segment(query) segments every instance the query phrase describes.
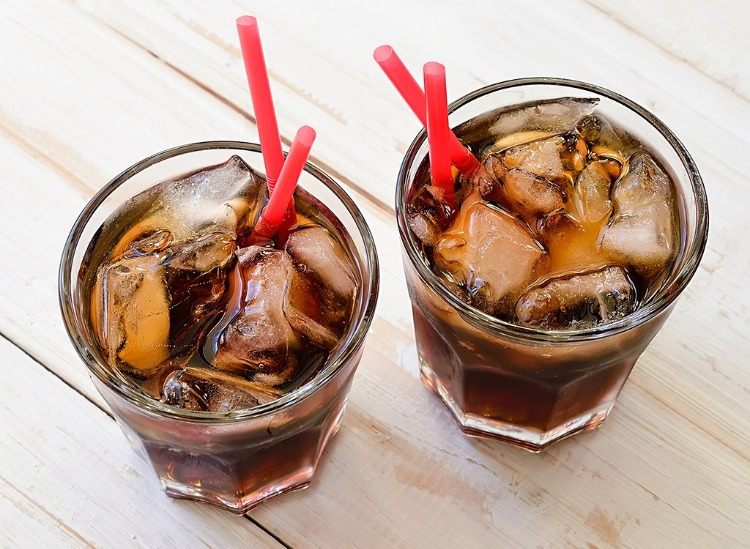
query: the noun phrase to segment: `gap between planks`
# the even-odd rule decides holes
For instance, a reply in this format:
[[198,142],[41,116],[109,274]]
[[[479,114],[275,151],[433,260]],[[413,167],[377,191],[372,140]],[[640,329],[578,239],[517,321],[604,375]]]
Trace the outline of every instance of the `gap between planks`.
[[[4,340],[15,347],[32,361],[60,381],[69,388],[78,394],[113,421],[115,420],[112,412],[79,390],[62,377],[56,372],[34,356],[25,348],[13,339],[0,330],[0,339]],[[242,516],[286,549],[293,547],[286,542],[277,534],[247,513]],[[55,516],[49,515],[58,522],[61,522]],[[156,486],[150,486],[149,489],[156,490]],[[70,530],[67,526],[61,523],[66,530]],[[78,534],[73,531],[70,531],[78,538]],[[87,542],[86,545],[94,546]],[[1,476],[0,480],[4,480]]]
[[[0,482],[4,484],[14,492],[24,501],[30,506],[37,509],[45,515],[61,528],[63,532],[79,542],[84,546],[88,548],[95,548],[96,545],[84,537],[60,518],[32,499],[25,493],[16,487],[12,482],[0,475]],[[1,335],[0,336],[11,344],[14,343]]]
[[691,61],[675,52],[641,32],[620,17],[615,12],[597,4],[595,0],[580,0],[585,4],[601,14],[607,17],[633,35],[651,45],[663,53],[670,58],[688,67],[695,72],[728,91],[743,102],[750,104],[750,99],[741,93],[732,86],[708,73],[692,63]]

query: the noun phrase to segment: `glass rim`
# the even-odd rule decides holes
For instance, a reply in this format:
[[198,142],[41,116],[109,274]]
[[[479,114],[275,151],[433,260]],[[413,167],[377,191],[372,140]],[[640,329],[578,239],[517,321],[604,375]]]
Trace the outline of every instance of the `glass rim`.
[[657,117],[651,112],[618,93],[596,85],[572,79],[549,77],[528,77],[498,82],[482,87],[463,96],[450,104],[448,110],[450,114],[474,100],[497,91],[526,86],[554,86],[573,88],[605,97],[631,110],[657,130],[678,155],[690,181],[695,200],[696,218],[693,241],[684,254],[684,263],[668,284],[640,308],[620,320],[590,328],[570,330],[546,330],[522,326],[499,319],[463,302],[445,286],[422,259],[418,244],[405,219],[409,169],[415,162],[418,150],[426,139],[426,129],[420,130],[408,148],[398,172],[395,197],[397,221],[401,240],[411,263],[424,283],[461,315],[464,320],[485,331],[508,338],[524,341],[555,343],[572,343],[603,338],[623,332],[642,324],[653,318],[667,308],[682,292],[694,275],[705,249],[708,235],[708,208],[706,192],[701,175],[692,157],[678,137]]
[[372,322],[379,291],[379,262],[373,236],[360,210],[352,199],[334,179],[308,160],[304,170],[325,185],[343,205],[351,216],[363,240],[364,254],[361,259],[369,271],[369,276],[363,283],[361,299],[366,300],[357,317],[353,319],[355,327],[350,330],[344,348],[331,360],[327,361],[319,373],[310,381],[271,402],[250,408],[224,412],[192,411],[167,405],[123,382],[110,372],[111,368],[92,354],[80,335],[75,318],[71,289],[73,276],[72,269],[74,255],[85,227],[102,203],[118,188],[140,172],[162,161],[185,154],[209,150],[242,150],[261,154],[260,144],[233,140],[212,140],[184,144],[161,151],[135,163],[114,177],[90,199],[76,219],[65,241],[58,274],[58,298],[66,331],[77,353],[92,374],[118,395],[141,410],[176,419],[195,422],[232,423],[268,415],[289,407],[307,398],[333,379],[361,347]]

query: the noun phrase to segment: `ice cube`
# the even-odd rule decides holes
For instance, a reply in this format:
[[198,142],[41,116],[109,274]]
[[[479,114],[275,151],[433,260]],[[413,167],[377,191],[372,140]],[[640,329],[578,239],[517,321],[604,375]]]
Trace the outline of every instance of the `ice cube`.
[[124,258],[99,268],[92,304],[92,312],[100,341],[108,356],[110,364],[118,364],[126,370],[145,375],[155,371],[170,356],[169,341],[170,327],[169,300],[165,279],[164,256],[155,254]]
[[312,276],[305,270],[294,268],[292,272],[286,301],[284,307],[286,318],[292,327],[314,344],[324,349],[330,350],[337,345],[349,314],[350,300],[342,299],[339,295],[323,285],[319,280]]
[[[118,241],[113,247],[110,256],[114,259],[137,252],[132,246],[138,241],[152,247],[165,246],[172,242],[189,241],[210,233],[221,233],[235,237],[253,224],[262,205],[265,188],[264,180],[254,172],[238,156],[233,156],[223,164],[207,168],[181,178],[163,182],[137,195],[123,205],[104,226],[104,231],[123,231]],[[147,249],[140,253],[148,253]]]
[[590,114],[581,118],[576,125],[576,129],[581,137],[597,147],[603,147],[607,149],[621,153],[638,146],[637,141],[629,135],[622,131],[613,127],[606,119],[601,116],[594,114]]
[[588,114],[576,122],[576,130],[582,138],[590,143],[594,143],[598,142],[601,136],[612,132],[613,130],[610,124],[604,119],[594,114]]
[[449,273],[461,284],[465,285],[475,304],[490,314],[506,315],[511,312],[518,296],[531,280],[542,262],[546,259],[546,253],[532,237],[525,225],[507,213],[484,202],[475,194],[466,198],[452,227],[441,236],[435,248],[435,261],[440,268]]
[[293,259],[295,264],[290,281],[288,296],[285,306],[286,316],[292,326],[314,344],[329,351],[338,343],[350,315],[352,302],[356,289],[356,280],[351,261],[339,243],[323,228],[316,226],[308,226],[291,233],[286,244],[286,249]]
[[298,264],[303,265],[318,277],[326,285],[341,296],[353,296],[356,288],[356,277],[350,260],[341,245],[330,235],[328,231],[318,226],[308,226],[295,231],[289,235],[286,245],[286,250]]
[[413,211],[407,214],[407,224],[417,238],[426,245],[430,246],[434,246],[439,237],[440,231],[439,224],[429,212]]
[[429,246],[433,246],[441,230],[446,227],[452,214],[452,207],[444,199],[444,190],[431,185],[425,185],[418,190],[410,200],[407,212],[407,223],[417,238]]
[[475,180],[474,188],[478,190],[482,198],[497,205],[509,207],[508,201],[503,189],[503,182],[508,170],[498,156],[494,154],[489,154],[485,160],[484,165],[484,176]]
[[165,380],[162,390],[162,398],[165,403],[185,409],[196,411],[224,412],[250,408],[276,400],[282,395],[278,390],[261,383],[251,382],[237,376],[206,368],[187,367],[173,372]]
[[602,239],[602,249],[616,262],[632,266],[636,271],[645,276],[653,276],[665,267],[673,255],[675,232],[673,214],[674,195],[671,183],[668,177],[648,154],[640,152],[633,155],[629,160],[627,173],[615,184],[612,194],[615,214],[609,226],[605,229]]
[[510,169],[504,176],[504,188],[506,196],[515,206],[526,214],[532,216],[550,213],[564,208],[567,198],[565,191],[559,185],[544,178],[519,169]]
[[602,270],[585,274],[558,277],[538,287],[526,291],[518,300],[515,311],[518,322],[525,326],[546,329],[582,329],[622,318],[633,311],[635,303],[635,291],[625,272],[621,267],[611,266]]
[[218,311],[225,289],[226,269],[233,256],[234,238],[224,233],[211,233],[190,241],[172,242],[171,232],[161,230],[129,243],[124,256],[115,261],[103,265],[100,269],[92,297],[92,309],[95,328],[112,364],[118,364],[126,370],[144,374],[155,371],[168,357],[178,355],[195,344],[199,332],[205,328],[205,321]]
[[234,155],[225,163],[199,171],[179,180],[163,184],[161,197],[158,203],[159,210],[156,215],[162,215],[164,226],[170,229],[175,235],[175,239],[189,238],[209,227],[212,232],[224,232],[235,235],[239,224],[257,204],[257,199],[264,186],[263,180],[248,167],[240,157]]
[[171,232],[167,230],[158,230],[151,233],[144,233],[140,235],[138,239],[130,242],[125,248],[124,256],[146,255],[161,251],[170,245],[173,241],[173,236]]
[[550,179],[557,179],[565,176],[561,153],[564,149],[564,141],[562,137],[556,136],[551,138],[532,142],[512,147],[503,153],[503,162],[509,168],[518,168],[532,174]]
[[576,189],[581,200],[581,207],[583,220],[590,223],[594,223],[600,221],[611,214],[612,210],[612,203],[610,199],[610,191],[611,181],[609,173],[603,162],[595,161],[586,165],[579,175],[576,182]]
[[196,239],[174,245],[169,248],[170,256],[168,264],[171,269],[187,270],[205,273],[214,269],[226,267],[232,258],[235,246],[235,238],[227,233],[213,232],[197,237]]
[[231,321],[220,339],[213,365],[220,369],[241,374],[246,377],[255,374],[254,379],[276,385],[290,379],[297,366],[296,352],[299,345],[299,339],[287,320],[284,311],[284,304],[292,271],[294,267],[288,254],[281,250],[251,246],[237,251],[239,266],[245,283],[239,312]]
[[550,135],[559,134],[573,129],[577,121],[583,117],[592,113],[600,100],[593,98],[576,98],[569,97],[543,101],[536,101],[520,105],[498,109],[479,116],[462,125],[455,131],[464,142],[473,142],[486,140],[488,135],[505,136],[519,132],[544,132]]
[[613,196],[618,213],[631,214],[638,210],[641,206],[657,202],[673,202],[672,186],[668,177],[651,156],[644,152],[638,152],[630,157],[628,163],[628,170],[626,174],[615,186]]
[[500,159],[497,154],[489,154],[485,160],[485,172],[491,176],[487,179],[494,181],[502,180],[505,176],[508,170]]
[[234,257],[235,238],[225,233],[210,233],[189,241],[183,241],[173,244],[164,251],[168,254],[165,261],[166,269],[166,282],[169,295],[172,324],[171,329],[171,337],[174,353],[179,353],[188,348],[195,348],[196,343],[209,328],[208,323],[214,316],[219,314],[224,308],[228,270]]

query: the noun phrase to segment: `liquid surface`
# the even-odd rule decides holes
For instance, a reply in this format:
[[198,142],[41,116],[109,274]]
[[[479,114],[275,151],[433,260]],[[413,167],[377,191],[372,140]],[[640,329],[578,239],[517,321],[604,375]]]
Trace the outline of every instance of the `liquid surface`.
[[420,166],[410,192],[406,219],[432,268],[460,299],[498,318],[526,326],[551,330],[580,329],[618,320],[633,312],[653,293],[670,268],[680,248],[680,216],[675,185],[647,147],[596,112],[597,100],[563,98],[534,104],[526,104],[486,113],[458,127],[456,133],[481,161],[481,168],[471,175],[455,174],[455,202],[444,202],[441,191],[430,185],[428,160]]
[[346,248],[349,237],[330,211],[300,189],[295,196],[296,218],[272,240],[256,238],[252,230],[266,201],[265,180],[235,155],[225,163],[155,185],[124,204],[104,224],[88,249],[84,279],[90,289],[89,316],[100,350],[110,367],[154,398],[171,405],[197,411],[223,412],[265,404],[312,379],[349,329],[354,301],[360,284],[358,272]]

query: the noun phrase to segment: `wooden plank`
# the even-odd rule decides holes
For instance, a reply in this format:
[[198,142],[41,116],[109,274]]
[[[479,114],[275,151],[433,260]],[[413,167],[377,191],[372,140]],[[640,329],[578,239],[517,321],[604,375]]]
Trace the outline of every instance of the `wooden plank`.
[[608,0],[586,0],[590,5],[594,6],[632,32],[653,43],[677,61],[688,65],[728,88],[746,101],[750,102],[750,72],[736,62],[736,53],[750,51],[750,36],[743,25],[750,15],[750,7],[747,3],[730,0],[719,0],[708,6],[699,2],[681,2],[677,0],[664,0],[658,3],[641,1],[625,3]]
[[11,547],[75,546],[80,547],[110,546],[161,547],[213,546],[220,547],[240,546],[277,547],[281,545],[247,519],[200,504],[174,501],[159,493],[155,476],[148,465],[132,451],[113,420],[5,339],[0,337],[0,359],[3,364],[3,397],[0,406],[0,422],[3,426],[3,443],[0,447],[0,545]]
[[74,180],[68,180],[68,185],[62,183],[52,167],[25,152],[5,134],[0,134],[0,155],[7,183],[2,187],[8,200],[4,203],[0,236],[0,254],[13,260],[6,261],[0,287],[0,332],[20,345],[41,362],[54,365],[55,370],[68,382],[102,405],[103,401],[90,383],[85,368],[69,343],[63,328],[57,301],[57,270],[64,241],[75,217],[85,202],[79,189],[73,188]]
[[[745,230],[742,205],[731,196],[746,185],[733,169],[711,156],[706,156],[718,201],[713,245],[703,269],[670,322],[646,354],[608,424],[599,432],[564,443],[542,456],[531,456],[499,444],[462,438],[441,405],[420,386],[395,230],[389,213],[357,196],[374,231],[383,264],[383,293],[343,428],[311,490],[273,500],[252,515],[292,544],[323,546],[543,544],[650,545],[669,539],[676,546],[737,545],[747,538],[748,423],[741,405],[750,385],[740,361],[748,352],[746,298],[739,291],[749,256],[734,236]],[[66,219],[71,223],[82,197],[128,163],[169,144],[211,136],[232,136],[243,132],[247,123],[225,103],[89,17],[56,8],[47,8],[50,24],[57,30],[54,52],[39,56],[40,40],[31,33],[29,23],[40,8],[31,6],[15,14],[0,36],[20,51],[0,115],[5,142],[0,150],[19,186],[14,210],[39,212],[36,218],[18,213],[3,222],[3,234],[35,235],[40,242],[23,246],[13,237],[2,243],[20,267],[3,276],[2,330],[13,329],[24,345],[78,387],[88,385],[68,346],[54,308],[54,273],[43,257],[61,243]],[[363,157],[354,173],[372,184],[382,173],[375,159],[397,164],[399,152]],[[59,94],[42,93],[48,68],[61,89]],[[169,27],[149,27],[145,21],[142,27],[159,33],[164,44],[175,42]],[[379,126],[376,133],[381,143],[405,130]],[[361,44],[368,35],[354,18],[352,44]],[[90,84],[64,90],[63,74]],[[26,282],[38,264],[46,267],[32,288]],[[12,321],[32,303],[44,303],[14,325]],[[386,109],[381,116],[365,116],[379,125],[394,112]],[[158,498],[152,485],[139,480],[137,487]],[[696,130],[696,139],[708,151],[708,135]],[[126,27],[139,23],[124,16],[117,19]],[[342,83],[354,98],[361,88]],[[205,529],[213,528],[208,519],[194,518]],[[412,40],[401,28],[401,44]],[[363,144],[370,137],[354,132]],[[24,70],[35,62],[42,70]],[[97,13],[111,6],[97,5]]]

